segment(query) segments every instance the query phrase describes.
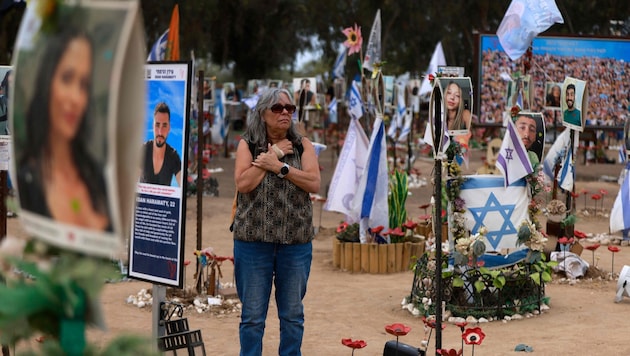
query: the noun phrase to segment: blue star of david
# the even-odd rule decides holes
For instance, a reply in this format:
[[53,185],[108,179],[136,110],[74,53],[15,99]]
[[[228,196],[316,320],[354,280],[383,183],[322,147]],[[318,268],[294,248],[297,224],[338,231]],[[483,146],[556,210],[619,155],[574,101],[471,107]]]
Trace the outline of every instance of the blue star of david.
[[512,154],[514,150],[510,148],[506,148],[505,150],[506,152],[506,158],[507,160],[511,160],[513,159]]
[[517,231],[511,221],[511,216],[515,208],[515,204],[509,204],[501,205],[494,193],[490,193],[485,205],[485,206],[474,208],[469,208],[473,216],[475,224],[471,232],[475,233],[483,226],[489,227],[484,222],[487,213],[492,212],[499,212],[503,218],[503,223],[499,230],[488,230],[486,237],[495,250],[504,235],[515,234]]

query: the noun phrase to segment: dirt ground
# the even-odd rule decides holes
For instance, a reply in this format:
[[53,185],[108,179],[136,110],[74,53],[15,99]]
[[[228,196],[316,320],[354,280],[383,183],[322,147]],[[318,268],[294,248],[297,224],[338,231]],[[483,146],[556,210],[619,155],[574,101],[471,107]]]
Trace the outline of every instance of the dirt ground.
[[[419,347],[424,334],[422,321],[401,308],[402,299],[410,293],[413,277],[412,271],[383,275],[349,273],[332,266],[332,249],[335,227],[344,219],[340,213],[322,211],[320,202],[314,205],[314,224],[321,229],[313,243],[314,255],[308,291],[305,301],[305,335],[302,349],[304,355],[350,355],[353,351],[340,343],[342,338],[362,339],[367,342],[366,348],[356,351],[356,355],[382,355],[384,343],[395,338],[385,332],[385,326],[394,323],[403,323],[411,327],[411,332],[399,341]],[[614,303],[616,281],[580,280],[572,285],[562,281],[562,275],[556,275],[553,282],[546,285],[546,293],[550,298],[550,309],[539,315],[521,320],[489,322],[479,325],[486,336],[482,344],[474,349],[476,355],[513,355],[516,344],[527,344],[538,355],[606,355],[611,354],[630,355],[627,317],[630,312],[630,298]],[[125,281],[105,284],[102,296],[102,303],[108,330],[89,330],[88,339],[102,344],[120,334],[134,334],[150,337],[153,328],[151,307],[140,308],[126,302],[128,298],[143,289],[152,290],[152,284],[139,281]],[[211,168],[224,170],[213,174],[219,181],[219,196],[203,198],[202,247],[212,247],[219,256],[232,256],[233,242],[228,228],[234,190],[233,175],[233,160],[216,156],[211,163]],[[201,329],[207,355],[237,355],[239,351],[238,331],[239,313],[216,307],[213,312],[198,313],[193,307],[183,312],[192,329]],[[622,165],[604,165],[578,166],[577,192],[586,189],[590,192],[608,191],[600,211],[609,212],[618,190],[618,183],[580,179],[580,172],[599,172],[603,175],[618,176]],[[197,230],[197,201],[192,197],[187,199],[186,244],[186,258],[193,261],[186,272],[186,284],[192,287]],[[276,355],[279,342],[278,319],[273,301],[269,311],[264,342],[264,355]],[[419,206],[428,202],[434,188],[430,183],[420,188],[413,188],[407,201],[408,215],[413,218],[425,213]],[[587,217],[581,216],[575,228],[587,233],[596,234],[609,232],[607,216]],[[322,179],[321,195],[325,196],[335,165],[333,149],[321,153]],[[461,340],[459,327],[448,324],[442,335],[442,347],[460,349]],[[614,270],[619,273],[623,265],[630,265],[630,247],[622,246],[614,258]],[[599,268],[608,273],[611,269],[611,254],[604,246],[595,252]],[[414,166],[429,183],[434,161],[425,158],[417,160]],[[464,173],[473,173],[480,164],[483,152],[473,152],[470,168]],[[223,277],[220,282],[232,282],[232,264],[227,262],[222,265]],[[580,197],[576,202],[578,211],[594,207],[594,201]],[[8,234],[21,234],[17,219],[9,219]],[[591,263],[591,252],[584,250],[581,257]],[[429,351],[435,351],[434,335],[429,344]],[[471,347],[466,345],[464,355],[471,355]]]

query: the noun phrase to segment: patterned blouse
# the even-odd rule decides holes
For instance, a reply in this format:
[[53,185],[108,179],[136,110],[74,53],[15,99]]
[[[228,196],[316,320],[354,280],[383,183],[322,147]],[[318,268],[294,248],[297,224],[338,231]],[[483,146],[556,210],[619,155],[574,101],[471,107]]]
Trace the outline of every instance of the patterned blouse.
[[[276,243],[283,244],[298,244],[310,242],[314,236],[314,231],[312,223],[312,204],[309,193],[298,187],[287,179],[280,178],[274,173],[268,171],[259,185],[252,191],[248,193],[238,193],[236,213],[234,223],[234,239],[243,241]],[[299,154],[292,154],[284,156],[281,161],[301,170],[301,158]]]

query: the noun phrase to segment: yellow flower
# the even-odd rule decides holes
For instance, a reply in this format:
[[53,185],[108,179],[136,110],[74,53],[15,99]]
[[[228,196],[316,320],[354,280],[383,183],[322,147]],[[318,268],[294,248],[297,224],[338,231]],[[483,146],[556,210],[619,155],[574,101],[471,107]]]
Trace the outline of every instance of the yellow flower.
[[355,24],[353,28],[352,26],[347,28],[342,31],[345,36],[346,34],[346,40],[343,44],[349,49],[348,55],[352,55],[354,53],[359,53],[361,49],[362,43],[361,28]]

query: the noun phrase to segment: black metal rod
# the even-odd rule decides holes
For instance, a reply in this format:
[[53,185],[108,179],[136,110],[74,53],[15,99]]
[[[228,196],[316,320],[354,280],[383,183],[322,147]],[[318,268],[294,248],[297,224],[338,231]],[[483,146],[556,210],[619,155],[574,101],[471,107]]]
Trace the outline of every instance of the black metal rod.
[[433,220],[433,224],[435,232],[435,258],[436,262],[435,273],[435,277],[436,299],[434,305],[436,309],[435,313],[436,321],[435,325],[436,337],[435,341],[436,351],[442,348],[442,292],[442,225],[441,221],[442,199],[442,179],[441,175],[442,167],[442,162],[439,158],[435,160],[434,177],[435,184],[434,189],[435,210]]

